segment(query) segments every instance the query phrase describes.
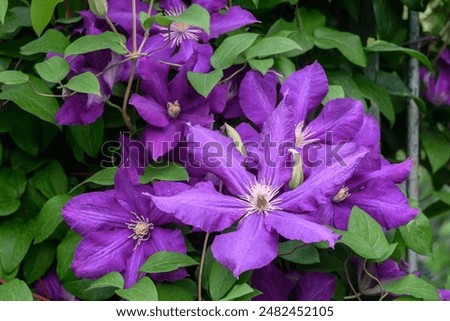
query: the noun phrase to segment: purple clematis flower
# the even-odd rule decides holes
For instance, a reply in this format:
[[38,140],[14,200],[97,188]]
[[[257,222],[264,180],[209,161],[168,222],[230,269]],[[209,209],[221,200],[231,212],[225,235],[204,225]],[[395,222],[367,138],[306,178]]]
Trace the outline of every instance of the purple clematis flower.
[[56,268],[52,268],[44,277],[35,283],[35,288],[37,293],[42,296],[52,301],[73,301],[78,300],[74,296],[67,292],[63,287],[58,277],[56,272]]
[[[146,52],[153,51],[157,48],[163,48],[168,42],[171,49],[171,52],[167,58],[170,62],[182,64],[196,51],[202,52],[198,48],[201,43],[211,48],[209,44],[206,44],[210,38],[216,38],[225,33],[236,30],[247,25],[258,22],[252,14],[238,6],[228,7],[224,13],[218,12],[227,7],[226,0],[216,1],[195,0],[191,2],[202,6],[209,12],[211,17],[210,24],[210,37],[201,29],[195,26],[184,23],[176,22],[172,23],[169,27],[158,27],[160,34],[151,37],[144,51]],[[180,0],[161,0],[159,4],[166,16],[180,16],[187,8],[186,4]]]
[[[288,190],[284,187],[291,177],[292,169],[285,166],[290,159],[289,149],[294,146],[295,140],[292,109],[287,96],[262,128],[259,153],[265,157],[259,162],[256,176],[243,166],[246,157],[239,153],[230,139],[216,132],[197,126],[190,127],[187,139],[194,144],[199,144],[200,148],[191,149],[191,154],[201,166],[221,179],[229,195],[219,194],[210,182],[200,183],[190,190],[171,197],[153,197],[154,204],[163,211],[173,214],[184,223],[208,232],[222,231],[238,221],[237,230],[217,236],[212,245],[212,251],[215,258],[237,276],[245,271],[262,267],[270,263],[277,255],[277,246],[279,235],[292,240],[300,240],[306,243],[324,241],[333,246],[338,238],[329,228],[316,223],[310,213],[338,191],[343,182],[349,178],[367,152],[365,148],[349,143],[340,150],[345,163],[340,163],[332,159],[315,168],[303,184],[292,190]],[[210,158],[207,150],[212,141],[215,145],[217,152]]]
[[439,72],[438,76],[435,78],[431,72],[428,72],[424,67],[420,68],[420,76],[423,82],[424,86],[423,96],[429,101],[435,105],[450,105],[450,49],[445,49],[440,56],[438,60]]
[[316,272],[312,272],[302,273],[294,271],[284,273],[273,263],[254,271],[252,275],[252,286],[264,293],[252,299],[255,301],[287,301],[294,288],[296,293],[295,297],[297,301],[330,301],[334,293],[336,284],[336,277],[328,273]]
[[111,95],[113,86],[121,79],[123,70],[123,65],[107,70],[109,66],[116,64],[121,60],[120,56],[105,50],[103,50],[78,56],[71,61],[71,71],[68,77],[70,78],[78,74],[85,72],[90,72],[97,74],[106,70],[98,79],[100,84],[101,96],[90,94],[76,94],[67,98],[61,108],[56,115],[56,121],[58,125],[87,125],[96,121],[103,113],[105,101],[107,101]]
[[449,290],[440,289],[438,290],[441,301],[450,301],[450,290]]
[[[76,250],[72,267],[76,276],[83,278],[98,278],[113,271],[120,272],[124,275],[125,287],[129,287],[136,283],[141,275],[138,270],[149,256],[160,251],[169,251],[186,253],[186,247],[181,230],[172,230],[161,227],[167,224],[177,222],[173,216],[162,212],[155,207],[149,198],[142,195],[142,193],[150,193],[158,195],[162,193],[175,193],[186,188],[183,184],[171,184],[171,190],[167,190],[165,183],[157,183],[152,187],[139,185],[139,177],[134,169],[119,168],[115,178],[115,189],[104,192],[94,192],[77,196],[67,203],[62,212],[63,217],[70,227],[84,237]],[[183,269],[169,273],[151,275],[154,279],[170,281],[181,279],[187,275]]]
[[155,159],[174,149],[184,135],[184,130],[187,123],[194,125],[206,126],[213,121],[209,111],[219,105],[225,106],[226,96],[226,92],[219,87],[206,99],[198,94],[189,86],[187,78],[187,73],[196,61],[194,56],[186,64],[181,67],[177,75],[170,81],[168,81],[169,73],[169,67],[150,58],[144,58],[141,63],[146,67],[141,73],[142,81],[141,89],[144,95],[135,94],[131,97],[130,104],[136,107],[139,114],[148,124],[143,134],[143,141],[153,143],[151,155]]

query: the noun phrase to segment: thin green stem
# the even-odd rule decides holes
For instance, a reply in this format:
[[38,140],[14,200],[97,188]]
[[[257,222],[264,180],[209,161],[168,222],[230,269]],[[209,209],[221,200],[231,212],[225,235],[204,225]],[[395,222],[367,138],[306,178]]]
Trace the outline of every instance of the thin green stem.
[[133,58],[132,61],[130,75],[125,93],[123,102],[122,107],[122,116],[126,126],[127,126],[128,130],[133,134],[135,132],[135,128],[131,122],[131,120],[127,112],[127,108],[129,99],[131,94],[132,85],[134,78],[136,70],[137,62],[137,58]]
[[136,0],[132,0],[132,26],[133,48],[133,52],[134,54],[137,53],[137,17]]
[[210,233],[206,233],[203,245],[200,263],[199,267],[198,282],[198,289],[197,287],[198,295],[198,301],[202,301],[202,283],[203,271],[206,254],[207,246],[209,238]]
[[355,296],[360,302],[361,300],[360,295],[354,288],[350,278],[347,265],[350,258],[350,256],[349,255],[345,261],[344,266],[344,270],[346,277],[347,280],[351,289]]

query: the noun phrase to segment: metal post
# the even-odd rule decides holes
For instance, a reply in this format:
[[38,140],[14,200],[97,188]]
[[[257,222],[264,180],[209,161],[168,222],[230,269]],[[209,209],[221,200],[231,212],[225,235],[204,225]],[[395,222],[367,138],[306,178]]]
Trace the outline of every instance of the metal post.
[[[413,166],[407,182],[407,189],[409,199],[419,200],[418,172],[419,160],[419,111],[414,99],[408,99],[408,153],[413,161]],[[410,58],[409,63],[409,88],[414,96],[419,96],[419,64],[417,60],[413,58]],[[418,17],[418,13],[414,11],[410,11],[409,18],[409,39],[413,44],[420,37],[420,26]],[[408,260],[410,267],[410,272],[417,271],[418,269],[418,258],[417,253],[409,249],[408,254]]]

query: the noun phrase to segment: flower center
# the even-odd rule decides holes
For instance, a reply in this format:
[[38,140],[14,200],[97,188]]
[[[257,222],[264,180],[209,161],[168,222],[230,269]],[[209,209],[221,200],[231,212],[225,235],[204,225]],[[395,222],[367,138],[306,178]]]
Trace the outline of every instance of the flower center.
[[306,122],[302,121],[301,122],[297,124],[295,131],[295,138],[296,136],[295,145],[298,149],[299,148],[306,146],[306,145],[314,143],[319,141],[319,139],[317,138],[310,139],[311,136],[315,134],[314,132],[311,132],[311,128],[308,126],[305,127],[305,123]]
[[[178,46],[185,40],[189,39],[197,41],[200,39],[198,35],[203,31],[199,28],[185,23],[179,22],[173,22],[168,28],[160,26],[158,28],[163,36],[165,41],[171,41],[171,47]],[[186,10],[186,6],[182,5],[183,6],[173,8],[169,10],[165,10],[165,15],[170,16],[178,16],[182,14]]]
[[281,199],[274,199],[277,195],[279,191],[279,187],[277,188],[272,187],[271,185],[264,182],[256,182],[248,188],[248,194],[240,197],[245,205],[245,209],[247,213],[246,216],[255,213],[261,214],[262,213],[266,216],[272,211],[281,209],[277,205],[281,203]]
[[332,199],[333,202],[338,203],[343,201],[348,198],[351,194],[349,192],[349,188],[345,186],[343,186],[339,191]]
[[143,215],[139,216],[135,213],[131,212],[135,217],[136,219],[131,220],[131,223],[126,224],[128,228],[134,232],[127,238],[132,238],[132,239],[137,241],[134,250],[140,245],[142,241],[147,241],[150,237],[150,231],[154,229],[154,224],[149,222],[148,218],[144,217]]
[[167,109],[169,117],[176,119],[178,118],[181,111],[181,107],[177,99],[176,101],[167,103]]

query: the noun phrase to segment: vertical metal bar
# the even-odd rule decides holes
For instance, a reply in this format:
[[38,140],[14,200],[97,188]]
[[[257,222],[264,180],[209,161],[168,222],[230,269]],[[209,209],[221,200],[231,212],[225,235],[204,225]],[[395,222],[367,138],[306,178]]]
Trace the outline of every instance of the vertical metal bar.
[[[418,172],[419,160],[419,111],[414,99],[408,99],[408,153],[413,161],[413,166],[407,182],[407,189],[409,199],[419,200]],[[419,96],[419,64],[417,60],[413,58],[410,58],[409,63],[409,88],[414,96]],[[418,17],[418,13],[414,11],[410,11],[409,18],[409,38],[412,43],[416,43],[416,41],[420,35],[420,26]],[[408,260],[410,267],[410,272],[418,270],[418,256],[414,251],[408,250]]]
[[[372,53],[368,55],[369,61],[369,62],[367,67],[365,71],[365,75],[370,79],[374,81],[376,81],[377,72],[379,71],[379,54],[377,53]],[[379,124],[380,124],[380,111],[378,107],[372,101],[369,108],[370,115],[371,114],[375,117]]]

